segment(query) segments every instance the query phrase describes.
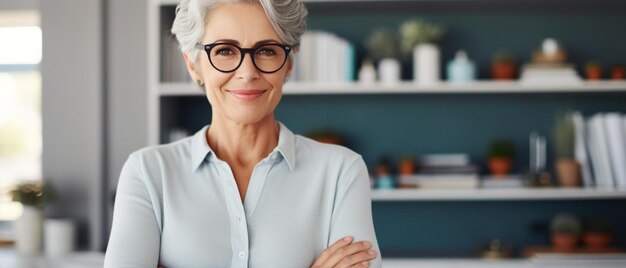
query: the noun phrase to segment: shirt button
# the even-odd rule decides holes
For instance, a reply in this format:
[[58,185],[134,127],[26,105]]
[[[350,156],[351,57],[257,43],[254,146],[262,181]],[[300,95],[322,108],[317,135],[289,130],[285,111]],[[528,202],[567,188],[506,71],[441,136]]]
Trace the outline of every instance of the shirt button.
[[240,258],[243,259],[247,256],[246,255],[245,252],[240,252],[239,255]]

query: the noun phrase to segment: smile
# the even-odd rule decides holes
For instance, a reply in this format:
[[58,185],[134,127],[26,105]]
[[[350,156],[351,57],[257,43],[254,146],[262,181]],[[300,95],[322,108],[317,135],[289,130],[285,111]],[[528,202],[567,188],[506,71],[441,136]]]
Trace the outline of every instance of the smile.
[[227,90],[227,93],[228,92],[237,98],[242,100],[249,101],[254,100],[258,98],[266,92],[268,90],[252,89],[241,89],[237,90]]

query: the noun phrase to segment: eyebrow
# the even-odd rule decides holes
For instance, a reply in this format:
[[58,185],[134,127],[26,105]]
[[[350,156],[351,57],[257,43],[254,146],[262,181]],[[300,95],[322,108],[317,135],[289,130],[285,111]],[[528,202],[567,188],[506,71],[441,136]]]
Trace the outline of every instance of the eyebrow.
[[[253,44],[253,47],[257,47],[255,46],[271,43],[280,43],[279,41],[272,39],[265,39],[267,40],[263,40],[256,42],[257,43]],[[213,43],[223,42],[230,43],[237,45],[240,45],[239,41],[231,39],[218,39],[220,40],[215,40]]]

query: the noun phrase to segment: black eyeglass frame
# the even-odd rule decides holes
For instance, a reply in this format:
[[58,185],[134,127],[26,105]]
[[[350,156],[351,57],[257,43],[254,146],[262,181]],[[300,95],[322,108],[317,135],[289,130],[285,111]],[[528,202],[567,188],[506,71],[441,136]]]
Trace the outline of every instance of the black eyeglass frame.
[[[245,53],[249,53],[253,63],[256,69],[263,73],[268,73],[266,74],[274,73],[278,71],[283,68],[288,59],[290,53],[292,49],[291,46],[283,44],[277,43],[271,43],[261,44],[251,48],[242,48],[234,44],[226,42],[216,42],[218,43],[202,44],[196,44],[195,48],[204,50],[207,54],[209,61],[214,68],[219,71],[224,73],[228,73],[236,71],[241,65],[245,57]],[[281,48],[285,51],[285,58],[282,64],[276,70],[269,72],[261,70],[257,65],[255,61],[254,53],[259,49],[269,45],[277,46]],[[211,59],[211,50],[218,45],[229,45],[239,49],[241,55],[240,61],[236,67],[231,70],[225,71],[218,68],[214,64]]]

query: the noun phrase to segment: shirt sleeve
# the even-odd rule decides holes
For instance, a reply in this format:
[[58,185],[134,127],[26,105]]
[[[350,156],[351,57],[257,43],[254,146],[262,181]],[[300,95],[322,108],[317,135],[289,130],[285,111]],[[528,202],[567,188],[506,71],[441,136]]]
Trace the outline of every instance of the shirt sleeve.
[[159,259],[160,243],[160,230],[155,213],[150,193],[154,193],[154,187],[148,184],[136,155],[131,154],[122,169],[117,188],[112,227],[105,258],[104,268],[116,268],[151,267],[157,267]]
[[370,261],[370,267],[379,268],[382,266],[381,259],[381,255],[377,240],[373,223],[371,204],[371,194],[369,176],[366,165],[359,155],[358,158],[350,163],[345,171],[340,176],[337,189],[335,203],[332,216],[329,242],[328,247],[344,236],[352,236],[354,241],[366,240],[371,242],[373,248],[377,253],[377,257]]

